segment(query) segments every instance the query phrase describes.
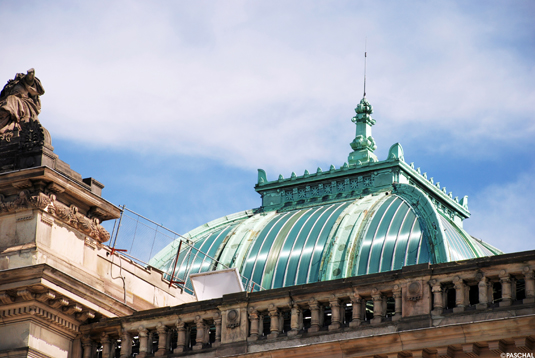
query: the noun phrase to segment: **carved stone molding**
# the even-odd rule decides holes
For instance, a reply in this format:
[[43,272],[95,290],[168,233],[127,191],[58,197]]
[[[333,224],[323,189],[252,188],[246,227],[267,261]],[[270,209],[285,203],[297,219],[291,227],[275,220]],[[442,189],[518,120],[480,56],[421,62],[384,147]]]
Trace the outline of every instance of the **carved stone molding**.
[[[62,222],[76,229],[101,243],[108,241],[111,235],[100,225],[100,221],[97,214],[103,211],[93,206],[87,216],[80,213],[78,207],[72,205],[68,206],[56,200],[55,194],[51,193],[47,195],[43,192],[38,191],[32,194],[28,189],[23,189],[12,200],[7,200],[4,196],[0,194],[0,213],[5,212],[14,212],[17,210],[25,208],[33,208],[45,211]],[[28,180],[23,181],[12,184],[18,188],[31,188],[35,186]],[[47,224],[52,225],[53,219],[43,215],[41,220]],[[17,219],[17,221],[31,219],[32,215],[27,217]]]
[[14,302],[14,298],[5,292],[0,292],[0,301],[4,304],[9,304]]
[[36,295],[31,292],[27,289],[17,290],[17,296],[21,297],[23,300],[28,301],[34,299]]
[[75,333],[79,332],[79,324],[70,321],[56,314],[54,311],[41,306],[40,304],[36,305],[30,303],[25,306],[19,307],[17,309],[5,310],[0,311],[0,317],[4,320],[17,317],[15,316],[28,316],[37,317],[51,324]]

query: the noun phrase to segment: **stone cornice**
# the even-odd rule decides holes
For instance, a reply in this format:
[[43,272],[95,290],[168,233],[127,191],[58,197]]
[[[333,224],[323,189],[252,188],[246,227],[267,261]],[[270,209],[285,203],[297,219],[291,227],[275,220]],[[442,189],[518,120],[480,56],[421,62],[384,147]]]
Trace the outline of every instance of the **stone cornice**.
[[16,297],[16,292],[25,288],[38,293],[43,291],[51,290],[70,300],[78,302],[89,309],[106,317],[122,316],[132,314],[135,310],[121,301],[99,290],[97,286],[102,286],[104,282],[96,282],[94,277],[86,282],[92,282],[92,286],[47,264],[39,264],[31,266],[5,270],[1,271],[2,282],[0,285],[0,291],[7,292],[9,297]]
[[77,206],[83,213],[94,212],[95,216],[102,220],[114,219],[120,217],[120,209],[101,197],[91,192],[89,186],[74,180],[55,170],[44,166],[25,169],[0,174],[0,194],[6,196],[18,194],[21,189],[44,191],[55,194],[60,201]]

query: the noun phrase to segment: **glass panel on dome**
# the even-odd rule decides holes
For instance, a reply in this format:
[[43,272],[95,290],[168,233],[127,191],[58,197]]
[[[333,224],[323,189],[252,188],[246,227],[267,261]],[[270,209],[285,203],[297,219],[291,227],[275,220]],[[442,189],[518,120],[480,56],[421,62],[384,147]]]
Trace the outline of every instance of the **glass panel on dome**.
[[298,238],[298,235],[303,231],[310,219],[313,214],[317,212],[321,208],[314,208],[306,211],[299,219],[299,220],[289,233],[280,251],[277,263],[274,272],[273,278],[270,287],[275,288],[279,288],[283,286],[286,269],[290,256],[292,250]]
[[400,229],[394,250],[394,257],[393,270],[399,270],[405,265],[405,261],[410,234],[414,223],[417,219],[411,208],[407,212]]
[[[197,251],[192,248],[190,248],[185,251],[184,259],[178,262],[180,266],[177,266],[177,270],[175,274],[175,278],[185,278],[185,277],[189,270],[197,252]],[[193,247],[199,249],[210,235],[205,235],[207,236],[202,237],[194,243]],[[219,229],[217,233],[219,233]]]
[[403,202],[402,200],[396,197],[392,202],[390,206],[381,220],[378,228],[374,238],[371,244],[371,248],[369,256],[368,263],[367,273],[375,273],[379,272],[379,269],[386,237],[386,235],[391,225],[395,215]]
[[492,256],[496,254],[491,251],[485,246],[480,242],[477,240],[475,239],[471,241],[478,246],[481,251],[487,256]]
[[221,236],[224,238],[231,228],[231,225],[221,230],[217,233],[212,234],[205,239],[203,244],[199,247],[199,251],[195,252],[195,257],[189,270],[190,275],[191,274],[200,272],[202,262],[203,262],[206,257],[205,253],[206,253],[213,243],[215,241]]
[[297,267],[295,282],[290,283],[289,285],[302,284],[307,283],[308,272],[311,259],[317,240],[322,233],[325,224],[339,206],[340,204],[328,206],[326,209],[318,218],[311,229],[307,238],[303,246]]
[[291,251],[287,265],[284,271],[284,287],[290,286],[295,284],[295,280],[297,271],[299,266],[300,259],[303,251],[304,246],[317,222],[319,218],[321,218],[330,206],[323,206],[318,208],[311,216],[309,220],[304,225],[302,230],[298,233],[297,237]]
[[[338,218],[343,211],[350,203],[346,202],[347,203],[338,204],[336,209],[330,217],[327,222],[322,229],[321,233],[316,242],[310,263],[309,264],[309,270],[308,277],[307,281],[302,283],[308,283],[317,282],[319,277],[319,272],[322,255],[324,249],[325,243],[332,229]],[[300,283],[298,280],[298,284]]]
[[411,232],[408,244],[408,248],[406,254],[405,266],[412,265],[416,264],[419,250],[420,249],[420,245],[422,234],[419,223],[417,219],[415,219]]
[[450,246],[450,254],[453,261],[463,260],[478,257],[470,247],[466,240],[459,231],[455,229],[448,219],[445,218],[441,215],[439,215],[441,221],[445,229],[446,237]]
[[372,219],[370,224],[367,229],[358,255],[357,275],[364,275],[367,273],[369,256],[371,250],[371,246],[383,217],[386,211],[395,198],[396,197],[390,196],[387,200],[380,204]]
[[429,253],[429,248],[428,239],[422,234],[421,238],[420,249],[419,251],[417,263],[419,264],[424,263],[433,263],[430,258],[431,258],[430,251]]
[[281,226],[291,217],[292,213],[283,213],[285,214],[280,214],[274,217],[262,231],[250,249],[242,271],[242,275],[248,278],[252,278],[252,273],[257,261],[259,253],[267,237],[273,229],[276,233],[279,231]]
[[253,281],[261,283],[262,286],[266,288],[271,288],[271,283],[276,263],[280,253],[281,248],[290,231],[295,227],[299,220],[308,210],[297,210],[280,229],[278,232],[272,231],[272,233],[267,237],[259,255],[253,275]]
[[404,201],[400,200],[400,204],[388,231],[383,248],[383,252],[381,254],[381,259],[380,272],[391,271],[394,263],[394,250],[399,239],[399,235],[401,231],[402,226],[409,207]]
[[203,255],[203,259],[201,263],[200,268],[198,272],[205,272],[209,270],[212,265],[213,260],[207,256],[217,259],[214,255],[216,254],[218,248],[221,244],[225,238],[237,225],[231,225],[223,231],[213,240],[210,238],[207,242],[212,241],[208,248],[203,247],[201,250],[207,255]]

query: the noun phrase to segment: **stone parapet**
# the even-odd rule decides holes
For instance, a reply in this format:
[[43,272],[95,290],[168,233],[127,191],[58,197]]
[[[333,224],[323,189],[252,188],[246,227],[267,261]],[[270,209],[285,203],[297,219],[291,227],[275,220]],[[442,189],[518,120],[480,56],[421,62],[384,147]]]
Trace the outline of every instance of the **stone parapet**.
[[[533,271],[535,267],[535,251],[531,251],[444,264],[407,266],[401,270],[251,293],[245,292],[226,295],[219,299],[190,303],[168,308],[141,312],[129,316],[83,325],[80,331],[99,348],[102,334],[115,341],[122,339],[117,332],[127,331],[130,335],[131,355],[173,357],[182,355],[207,357],[240,355],[255,357],[272,356],[313,356],[344,357],[348,356],[401,357],[453,357],[458,354],[473,356],[486,356],[498,350],[512,351],[521,346],[528,350],[533,349],[535,330],[535,305],[533,301]],[[152,348],[144,344],[145,335],[152,337],[154,343]],[[481,290],[481,282],[492,289]]]

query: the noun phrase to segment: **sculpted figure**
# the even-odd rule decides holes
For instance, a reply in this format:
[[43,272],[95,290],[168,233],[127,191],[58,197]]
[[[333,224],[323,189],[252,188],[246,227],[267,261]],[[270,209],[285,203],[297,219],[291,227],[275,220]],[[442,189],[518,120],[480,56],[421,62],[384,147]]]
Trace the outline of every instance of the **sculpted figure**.
[[8,81],[0,94],[0,133],[16,128],[20,129],[20,123],[28,121],[31,119],[36,120],[41,108],[41,105],[39,96],[44,94],[44,90],[39,79],[35,77],[35,72],[33,68],[27,71],[27,74],[17,73],[14,79]]

